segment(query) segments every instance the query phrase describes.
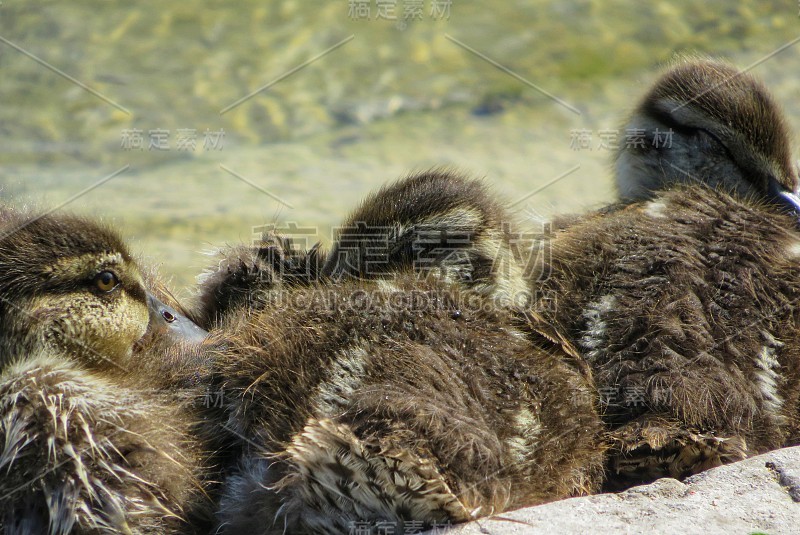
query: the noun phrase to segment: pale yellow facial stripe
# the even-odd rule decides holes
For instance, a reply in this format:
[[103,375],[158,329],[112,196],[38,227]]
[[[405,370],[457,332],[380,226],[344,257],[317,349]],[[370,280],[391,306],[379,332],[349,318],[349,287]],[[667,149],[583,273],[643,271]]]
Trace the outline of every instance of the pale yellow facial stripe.
[[136,283],[144,285],[142,277],[135,264],[126,262],[122,254],[118,252],[113,253],[97,254],[88,253],[83,255],[63,258],[58,259],[55,264],[48,267],[46,271],[55,277],[66,279],[80,279],[85,277],[90,274],[92,270],[104,267],[108,268],[125,266],[125,275],[128,279],[133,278]]
[[47,272],[59,277],[76,279],[84,277],[87,272],[87,266],[116,266],[123,265],[125,262],[121,253],[117,252],[108,254],[96,254],[88,253],[83,255],[60,258],[52,265],[47,268]]

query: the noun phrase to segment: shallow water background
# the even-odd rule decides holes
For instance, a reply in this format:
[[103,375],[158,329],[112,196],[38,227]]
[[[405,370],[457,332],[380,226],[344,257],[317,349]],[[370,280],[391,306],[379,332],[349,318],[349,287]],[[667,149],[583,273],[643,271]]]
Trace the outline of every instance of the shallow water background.
[[610,131],[624,142],[623,117],[674,54],[698,53],[724,57],[764,79],[785,108],[794,131],[800,130],[800,44],[800,7],[796,2],[760,1],[727,2],[509,1],[495,4],[474,1],[301,1],[220,2],[3,1],[0,5],[0,186],[3,201],[97,215],[120,229],[136,249],[158,263],[183,294],[209,260],[201,252],[223,244],[252,240],[253,226],[296,223],[310,242],[330,239],[331,228],[369,191],[411,171],[446,165],[486,179],[531,225],[555,212],[585,211],[613,199],[609,165],[613,152],[601,144]]

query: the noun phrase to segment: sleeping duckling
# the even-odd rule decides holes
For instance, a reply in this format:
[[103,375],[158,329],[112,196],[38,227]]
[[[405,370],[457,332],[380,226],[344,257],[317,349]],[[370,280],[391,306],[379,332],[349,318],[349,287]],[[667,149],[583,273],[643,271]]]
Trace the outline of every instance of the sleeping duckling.
[[[223,481],[218,533],[351,533],[355,528],[376,532],[388,526],[396,532],[411,532],[596,490],[602,474],[603,450],[592,382],[579,366],[574,366],[558,345],[533,343],[519,318],[502,307],[488,307],[461,278],[419,277],[410,269],[398,269],[390,281],[379,277],[335,277],[336,272],[286,283],[280,271],[289,253],[254,254],[251,249],[233,249],[225,266],[258,265],[258,279],[243,279],[241,270],[216,269],[206,281],[212,287],[199,293],[237,306],[220,306],[212,299],[199,302],[213,311],[225,310],[210,343],[213,373],[207,379],[213,391],[222,393],[220,410],[208,414],[208,430],[217,451],[225,451],[231,460]],[[451,217],[457,206],[445,187],[440,206],[426,205],[419,220],[441,229],[456,221],[460,230],[477,231],[481,215],[466,202],[459,218]],[[407,187],[432,200],[437,188],[425,187],[423,178],[413,177],[375,195],[364,205],[395,207],[396,192]],[[407,259],[415,221],[410,210],[402,225],[393,226],[399,259]],[[426,180],[479,194],[466,199],[488,199],[479,187],[454,176],[437,175]],[[263,293],[256,307],[238,291],[243,288]],[[235,286],[233,301],[219,290]],[[341,241],[328,258],[340,258]],[[194,315],[209,318],[208,309]],[[222,282],[232,273],[233,283]],[[300,259],[291,265],[309,265]]]
[[408,176],[367,197],[343,222],[330,252],[326,254],[317,245],[307,252],[298,250],[289,238],[266,232],[255,246],[240,245],[221,250],[218,264],[202,274],[192,319],[207,330],[215,325],[229,312],[243,307],[250,310],[261,307],[279,286],[308,284],[320,280],[389,280],[400,272],[412,272],[462,284],[464,288],[504,306],[529,302],[530,298],[520,258],[521,241],[514,222],[481,181],[468,179],[454,172],[435,170]]
[[393,525],[396,530],[429,528],[433,525],[460,521],[595,490],[601,474],[602,450],[597,442],[599,428],[589,379],[563,362],[559,355],[534,347],[506,312],[471,308],[456,286],[399,276],[391,286],[356,281],[295,287],[288,291],[287,302],[306,306],[268,306],[250,315],[234,316],[220,329],[211,388],[223,392],[223,406],[213,430],[229,451],[239,452],[238,467],[225,478],[218,533],[349,533],[357,525]]
[[657,80],[634,111],[626,126],[627,130],[642,133],[644,142],[621,145],[616,157],[616,181],[620,197],[626,200],[639,200],[653,197],[655,192],[677,184],[702,184],[734,193],[741,197],[765,198],[783,205],[794,212],[800,211],[800,201],[797,196],[798,178],[791,156],[789,129],[777,103],[763,84],[753,76],[723,62],[710,60],[690,60],[676,64]]
[[[559,296],[557,308],[542,300],[533,307],[577,345],[593,370],[612,444],[608,488],[618,488],[664,476],[683,477],[714,466],[787,445],[800,443],[800,349],[795,306],[800,294],[795,171],[789,163],[785,123],[766,90],[758,82],[723,65],[704,61],[681,65],[665,75],[648,94],[633,123],[652,129],[657,124],[673,127],[677,135],[670,150],[629,150],[619,156],[618,178],[622,192],[651,198],[590,214],[552,237],[547,265],[538,269],[551,275],[538,286]],[[660,192],[649,190],[668,186],[671,168],[688,169],[700,184],[678,184]]]
[[322,268],[323,275],[338,280],[346,277],[360,279],[387,279],[404,270],[457,283],[477,294],[493,300],[499,306],[520,305],[529,301],[528,288],[520,255],[520,235],[513,220],[481,181],[467,179],[451,171],[435,170],[409,176],[381,189],[368,197],[346,219]]
[[[0,526],[6,534],[51,533],[162,533],[189,530],[187,520],[210,506],[204,500],[199,478],[202,453],[190,433],[193,421],[183,402],[161,387],[161,356],[133,347],[147,332],[151,316],[148,301],[160,314],[159,304],[147,294],[140,270],[116,234],[87,220],[68,216],[31,216],[5,208],[0,211],[0,471]],[[173,336],[172,324],[152,325],[160,339]]]

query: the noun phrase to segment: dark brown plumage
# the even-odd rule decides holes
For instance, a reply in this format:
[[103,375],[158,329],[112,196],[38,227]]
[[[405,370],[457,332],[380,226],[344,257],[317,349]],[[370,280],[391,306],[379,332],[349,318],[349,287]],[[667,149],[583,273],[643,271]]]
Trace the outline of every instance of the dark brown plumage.
[[223,250],[217,265],[203,273],[192,315],[197,324],[210,328],[232,309],[258,309],[278,287],[303,285],[323,280],[340,282],[344,280],[390,280],[399,273],[412,272],[462,284],[464,288],[503,304],[529,302],[530,297],[519,257],[521,244],[515,223],[481,181],[467,179],[455,173],[443,171],[430,171],[410,176],[383,188],[363,201],[338,228],[338,234],[330,252],[326,254],[316,246],[307,252],[298,251],[288,238],[266,233],[255,246],[239,245]]
[[[192,412],[186,406],[193,399],[181,400],[169,391],[161,355],[133,347],[147,332],[149,319],[148,297],[139,268],[114,233],[87,220],[66,216],[31,216],[3,208],[0,223],[0,471],[0,532],[11,534],[48,533],[162,533],[188,530],[187,519],[204,508],[200,476],[202,452],[191,436]],[[153,345],[165,334],[150,334]]]
[[388,279],[404,271],[458,283],[467,289],[495,302],[499,306],[526,302],[529,297],[520,257],[520,237],[516,224],[482,182],[465,178],[454,172],[442,171],[429,171],[407,177],[381,189],[367,198],[346,219],[339,229],[338,235],[321,273],[336,280],[345,278],[366,279]]
[[[669,475],[678,477],[798,440],[798,363],[793,306],[798,294],[794,264],[798,249],[793,219],[782,214],[786,207],[796,211],[796,174],[789,161],[786,129],[779,111],[760,83],[721,64],[703,61],[679,65],[655,85],[630,124],[651,134],[658,125],[676,129],[669,151],[633,147],[619,155],[618,175],[640,190],[630,197],[654,197],[650,202],[611,206],[595,214],[570,220],[570,225],[545,243],[553,257],[543,254],[530,272],[550,274],[530,289],[532,295],[549,296],[528,310],[525,334],[531,341],[547,340],[566,363],[576,344],[595,373],[611,444],[609,488]],[[480,254],[478,236],[487,229],[501,230],[494,202],[478,187],[448,173],[430,173],[390,186],[366,202],[348,220],[323,269],[324,276],[385,282],[420,268],[415,261],[424,229],[438,232],[432,264],[441,276],[424,284],[455,283],[466,296],[475,280],[492,285],[491,271],[471,268],[487,264],[494,254]],[[453,249],[440,239],[449,232],[464,234],[469,263],[450,262]],[[671,185],[690,175],[706,185],[680,186],[668,192],[652,192]],[[508,239],[486,240],[517,261]],[[664,168],[688,170],[688,174],[669,174]],[[733,192],[734,196],[709,189],[708,185]]]
[[[211,389],[222,393],[222,410],[210,416],[209,432],[218,450],[227,452],[232,462],[224,480],[219,516],[221,533],[348,533],[364,523],[373,530],[385,522],[398,530],[429,527],[435,523],[458,522],[524,505],[528,505],[595,490],[601,474],[602,449],[591,379],[565,355],[560,345],[533,342],[522,319],[495,303],[491,280],[441,276],[419,278],[412,268],[413,232],[432,221],[436,232],[456,223],[458,230],[502,240],[502,212],[479,184],[451,174],[431,174],[412,177],[374,195],[346,221],[354,222],[366,213],[372,221],[412,190],[441,205],[423,203],[419,222],[414,222],[411,203],[400,225],[383,218],[396,232],[379,237],[399,245],[389,261],[402,264],[393,274],[338,277],[337,269],[297,284],[283,284],[273,268],[262,264],[259,305],[237,298],[213,335],[218,349],[212,353]],[[484,229],[484,206],[491,206],[498,229]],[[217,269],[209,280],[217,290],[231,286],[220,282],[229,271]],[[228,265],[241,266],[242,248],[233,248]],[[454,268],[446,254],[435,257],[434,267]],[[467,252],[482,251],[494,258],[498,244],[481,250],[479,242]],[[341,239],[328,259],[342,257]],[[223,292],[200,292],[227,302]]]
[[283,287],[309,284],[318,280],[321,275],[321,256],[317,245],[309,251],[301,251],[292,245],[291,239],[266,231],[255,246],[239,245],[220,250],[217,255],[218,263],[201,274],[194,303],[188,314],[197,324],[209,329],[215,327],[227,316],[235,311],[260,309],[269,300],[276,290]]
[[769,197],[785,204],[797,213],[799,204],[795,195],[798,185],[797,170],[791,158],[789,129],[778,105],[763,84],[751,75],[723,62],[710,60],[681,60],[656,81],[637,107],[626,125],[627,132],[641,133],[640,142],[632,142],[621,145],[616,160],[616,179],[620,196],[627,200],[650,198],[654,192],[679,183],[700,183],[734,192],[740,196]]
[[[716,465],[800,441],[800,351],[796,307],[800,294],[796,215],[786,215],[797,180],[789,161],[787,136],[783,119],[761,83],[726,66],[704,61],[680,65],[659,80],[640,106],[640,119],[659,120],[681,132],[670,149],[658,154],[633,150],[622,153],[619,160],[649,162],[646,166],[623,170],[651,200],[617,205],[575,220],[546,240],[551,253],[536,270],[550,275],[538,288],[558,296],[557,307],[544,300],[534,308],[576,345],[591,366],[603,404],[603,417],[610,429],[609,489],[663,476],[682,477]],[[673,186],[668,190],[650,191],[670,184],[654,174],[654,169],[691,168],[703,184]],[[775,181],[781,185],[781,200],[775,197]],[[679,112],[669,107],[685,102]],[[679,128],[679,119],[691,127]]]
[[[758,202],[744,201],[697,185],[660,193],[653,201],[588,217],[551,240],[550,278],[540,284],[559,295],[558,309],[539,302],[538,309],[574,341],[592,367],[604,406],[604,419],[611,427],[620,454],[611,463],[634,481],[662,475],[683,476],[717,464],[799,441],[800,359],[796,307],[800,294],[797,254],[800,234],[792,229],[794,220]],[[702,456],[687,453],[692,448],[704,449]]]
[[221,441],[240,453],[239,469],[227,477],[220,511],[221,533],[348,533],[355,522],[392,522],[400,530],[405,523],[457,522],[503,510],[591,491],[596,485],[601,454],[597,441],[598,422],[588,379],[561,361],[558,355],[535,348],[505,312],[474,309],[453,285],[426,283],[413,277],[397,277],[391,285],[354,282],[297,287],[250,317],[232,317],[220,331],[212,385],[223,393]]

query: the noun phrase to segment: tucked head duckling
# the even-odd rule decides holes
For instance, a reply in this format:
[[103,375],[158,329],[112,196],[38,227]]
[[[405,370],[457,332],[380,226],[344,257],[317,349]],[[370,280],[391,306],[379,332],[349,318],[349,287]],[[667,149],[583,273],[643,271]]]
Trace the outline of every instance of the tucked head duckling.
[[227,315],[241,309],[253,311],[261,308],[285,288],[311,284],[324,280],[340,282],[346,279],[364,280],[389,279],[410,272],[460,284],[466,289],[501,305],[527,303],[530,297],[521,256],[523,238],[513,220],[483,182],[447,170],[433,170],[408,176],[374,192],[349,214],[338,228],[338,235],[329,253],[324,253],[317,245],[307,251],[298,249],[289,238],[266,232],[254,246],[239,245],[220,250],[218,264],[200,276],[198,294],[190,315],[194,321],[206,329],[218,324]]
[[676,183],[701,183],[745,196],[766,197],[796,213],[800,210],[800,202],[797,197],[798,175],[791,157],[789,129],[779,107],[763,84],[751,75],[723,62],[707,60],[691,60],[679,63],[657,80],[638,106],[626,125],[626,131],[642,133],[642,143],[630,143],[620,147],[616,160],[616,179],[620,197],[629,200],[649,198],[655,192]]
[[[292,251],[285,240],[276,239],[271,246],[230,248],[201,284],[195,316],[217,324],[210,382],[220,394],[220,409],[208,414],[206,429],[219,450],[231,455],[223,470],[218,533],[349,533],[356,524],[373,533],[382,528],[417,531],[447,522],[458,522],[503,510],[592,491],[599,481],[603,448],[590,375],[557,345],[531,337],[522,319],[506,306],[490,307],[484,297],[504,299],[524,283],[503,210],[482,184],[448,172],[430,172],[408,177],[373,194],[348,217],[330,255],[318,271],[317,252]],[[417,276],[430,270],[432,277]]]
[[611,442],[607,488],[623,487],[665,476],[680,477],[778,447],[800,443],[800,347],[797,336],[796,303],[800,290],[797,253],[800,249],[794,193],[798,180],[789,160],[788,135],[784,120],[767,91],[758,81],[723,64],[704,61],[680,65],[658,80],[630,122],[652,135],[656,128],[675,130],[671,147],[624,148],[618,157],[618,181],[622,194],[642,198],[637,202],[622,203],[583,217],[548,242],[551,253],[542,269],[551,275],[541,283],[544,291],[559,295],[557,308],[544,301],[536,305],[540,312],[578,347],[594,373]]
[[482,181],[468,179],[452,171],[434,170],[412,175],[383,188],[369,196],[346,219],[322,269],[323,275],[339,280],[345,277],[363,280],[389,278],[404,271],[435,276],[443,280],[455,282],[480,295],[491,298],[505,305],[526,300],[528,295],[520,253],[520,236],[512,219]]

